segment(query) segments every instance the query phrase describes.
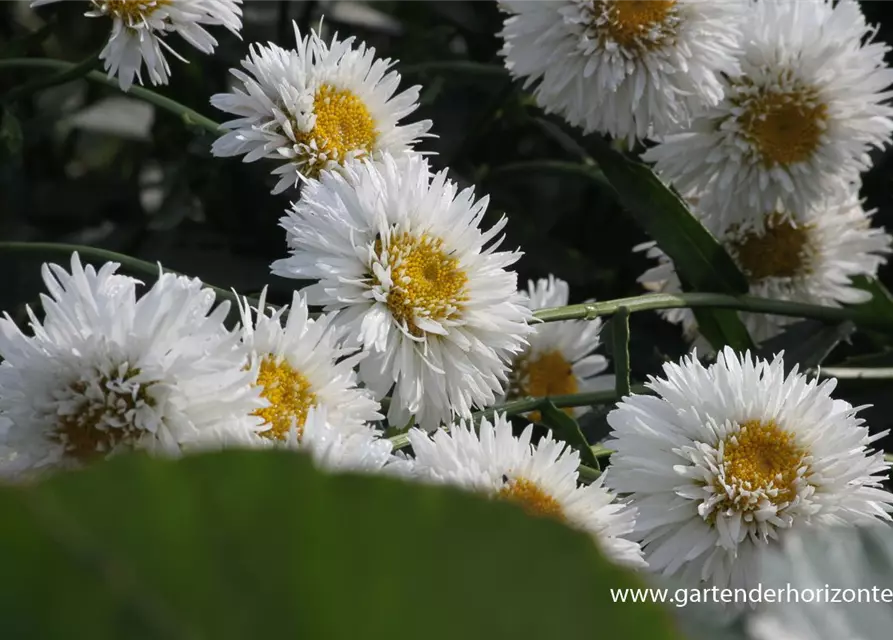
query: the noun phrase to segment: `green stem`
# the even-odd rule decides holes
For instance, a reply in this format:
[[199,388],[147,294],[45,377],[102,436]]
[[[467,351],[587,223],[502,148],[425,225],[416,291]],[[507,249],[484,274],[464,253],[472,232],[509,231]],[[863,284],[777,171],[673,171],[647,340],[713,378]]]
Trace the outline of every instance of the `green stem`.
[[831,377],[843,380],[856,380],[860,379],[871,380],[880,380],[893,379],[893,368],[855,368],[833,367],[817,368],[817,373],[822,377]]
[[[526,398],[505,403],[472,414],[472,418],[475,423],[479,423],[482,417],[491,418],[497,413],[504,413],[509,416],[525,413],[539,409],[546,403],[551,402],[558,408],[614,403],[619,399],[615,391],[607,390],[547,397]],[[406,434],[399,434],[390,439],[395,450],[405,447],[410,443]],[[642,385],[634,385],[630,388],[631,392],[637,394],[648,393],[648,389]],[[607,453],[597,454],[595,455],[607,455]]]
[[[122,254],[107,250],[88,246],[59,243],[21,242],[0,242],[0,253],[9,252],[17,252],[47,254],[58,254],[60,259],[69,260],[72,253],[77,252],[81,255],[99,261],[112,261],[120,263],[128,271],[145,275],[153,279],[157,278],[159,273],[158,265]],[[228,300],[235,304],[237,298],[234,293],[205,283],[204,287],[213,290],[218,298]],[[183,275],[170,269],[163,269],[163,271],[178,275]]]
[[[188,125],[202,128],[215,135],[219,135],[223,132],[218,123],[188,107],[159,94],[139,86],[134,86],[125,94],[141,99],[178,116]],[[78,65],[59,60],[39,58],[0,59],[0,70],[7,69],[53,69],[65,72],[74,70]],[[117,80],[97,71],[91,71],[82,76],[90,81],[120,90]]]
[[893,332],[893,322],[884,317],[875,317],[856,308],[837,308],[743,295],[739,296],[713,293],[680,293],[676,294],[660,293],[600,302],[594,302],[540,310],[534,313],[535,317],[545,322],[580,319],[590,320],[600,317],[616,314],[621,307],[626,307],[631,313],[641,311],[680,308],[723,308],[760,313],[809,318],[835,323],[849,320],[864,326]]
[[4,96],[3,101],[8,104],[28,96],[35,92],[79,79],[85,76],[97,66],[99,61],[98,56],[100,52],[95,52],[77,64],[65,63],[71,65],[67,68],[47,77],[38,78],[14,88]]
[[629,343],[630,336],[629,323],[629,309],[624,306],[619,308],[612,319],[614,369],[615,373],[615,389],[616,397],[622,398],[630,394],[630,376]]
[[584,465],[578,465],[578,475],[582,483],[589,484],[596,480],[602,473],[600,470]]

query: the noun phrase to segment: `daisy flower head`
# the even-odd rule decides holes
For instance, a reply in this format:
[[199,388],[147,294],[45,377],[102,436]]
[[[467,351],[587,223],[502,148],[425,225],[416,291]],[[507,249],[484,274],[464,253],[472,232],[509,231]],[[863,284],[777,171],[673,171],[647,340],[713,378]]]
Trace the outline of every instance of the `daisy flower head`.
[[376,59],[374,49],[362,43],[354,47],[354,37],[339,41],[337,33],[327,45],[314,30],[302,37],[295,23],[296,50],[287,50],[274,45],[253,45],[242,65],[244,70],[232,69],[238,84],[232,92],[214,95],[210,102],[217,108],[238,117],[221,125],[229,131],[213,144],[212,153],[221,157],[244,155],[245,163],[268,157],[285,162],[272,172],[281,178],[272,192],[279,193],[305,179],[318,177],[321,170],[335,168],[356,159],[376,157],[385,152],[397,155],[411,152],[413,146],[432,127],[429,120],[400,125],[399,121],[413,113],[418,107],[419,85],[397,93],[401,78],[390,59]]
[[352,425],[343,425],[334,420],[330,408],[319,405],[309,409],[303,429],[299,435],[298,430],[293,428],[286,439],[283,446],[290,449],[307,452],[319,467],[327,470],[336,471],[379,472],[396,460],[392,454],[392,445],[389,439],[381,437],[381,433],[368,426],[359,429]]
[[525,79],[525,88],[538,82],[534,95],[538,104],[549,113],[558,113],[570,123],[583,128],[586,133],[596,131],[633,142],[646,136],[663,134],[682,127],[702,104],[716,105],[724,95],[720,74],[737,72],[736,56],[740,35],[738,26],[746,4],[745,0],[500,0],[500,6],[510,14],[501,33],[505,43],[501,52],[511,76]]
[[331,423],[348,432],[366,431],[368,422],[383,419],[378,412],[379,405],[366,390],[358,389],[354,367],[358,358],[349,356],[354,350],[346,350],[340,345],[338,332],[331,326],[335,314],[327,314],[311,320],[305,298],[294,292],[292,305],[270,310],[266,307],[266,287],[260,297],[257,308],[253,311],[247,299],[240,301],[242,321],[242,340],[256,366],[257,375],[255,383],[267,405],[254,411],[255,415],[263,420],[261,436],[272,440],[285,441],[294,429],[296,439],[301,439],[309,411],[315,407],[324,409]]
[[881,488],[889,467],[881,453],[869,449],[870,444],[887,433],[872,435],[849,403],[831,396],[837,380],[817,381],[793,371],[786,376],[781,353],[770,362],[725,348],[711,366],[703,367],[694,353],[677,364],[664,364],[664,378],[650,378],[647,385],[656,395],[634,395],[623,399],[607,417],[613,431],[604,445],[614,451],[606,484],[639,510],[633,538],[641,541],[650,570],[694,582],[705,581],[721,588],[750,588],[757,582],[759,555],[783,540],[787,532],[810,526],[865,524],[888,519],[893,496]]
[[306,184],[301,198],[281,221],[288,234],[291,256],[272,263],[274,275],[319,281],[304,289],[309,304],[325,305],[326,311],[343,310],[333,322],[345,327],[349,341],[360,343],[368,355],[359,365],[360,379],[379,396],[394,388],[388,418],[390,424],[404,426],[413,417],[429,430],[449,421],[453,414],[469,416],[473,406],[492,405],[506,382],[510,358],[524,347],[531,315],[516,288],[516,274],[505,269],[519,259],[520,252],[499,251],[497,237],[506,222],[505,217],[485,232],[480,227],[488,199],[474,200],[473,188],[460,191],[443,170],[432,177],[425,159],[414,155],[399,162],[389,155],[380,162],[356,162],[337,172],[324,172],[319,180]]
[[[128,91],[135,78],[142,85],[141,68],[145,65],[151,83],[155,85],[167,84],[171,71],[165,56],[165,50],[186,63],[165,40],[169,34],[177,33],[188,43],[203,53],[212,54],[218,43],[205,26],[222,26],[237,36],[241,29],[241,0],[88,0],[92,8],[85,14],[90,17],[110,17],[113,22],[111,36],[99,56],[109,77],[117,76],[122,90]],[[31,7],[52,3],[60,0],[33,0]]]
[[[606,357],[594,353],[600,345],[601,321],[597,319],[592,321],[566,321],[534,324],[528,346],[513,361],[506,399],[563,395],[609,388],[614,385],[613,376],[607,375],[598,376],[608,367]],[[529,282],[527,294],[528,307],[533,311],[546,308],[566,306],[569,302],[569,288],[567,282],[551,275],[547,278]],[[575,417],[589,411],[589,407],[572,407],[564,410]],[[533,412],[529,417],[535,421],[539,421],[539,412]]]
[[528,425],[519,438],[513,435],[511,424],[504,414],[496,414],[492,422],[483,418],[477,434],[472,426],[464,422],[450,426],[449,431],[441,429],[430,435],[416,428],[410,430],[408,434],[415,456],[414,469],[417,477],[438,483],[449,484],[496,498],[514,502],[532,515],[551,518],[589,534],[606,556],[616,562],[636,567],[644,567],[639,544],[625,538],[633,529],[636,512],[627,505],[613,501],[615,497],[602,486],[604,475],[588,486],[578,486],[579,454],[547,435],[535,445],[531,443],[533,425]]
[[741,73],[725,79],[725,97],[718,105],[707,109],[695,119],[688,131],[672,134],[643,155],[643,159],[653,162],[658,173],[684,194],[699,192],[705,194],[705,208],[726,223],[747,222],[734,214],[741,213],[740,201],[753,208],[772,209],[780,199],[786,212],[804,211],[811,203],[857,180],[860,172],[869,168],[869,149],[887,144],[893,131],[893,109],[886,104],[893,75],[883,59],[890,48],[873,40],[876,29],[867,24],[858,4],[852,0],[767,0],[752,3],[742,42]]
[[[749,294],[760,297],[836,307],[867,302],[871,294],[853,285],[853,278],[860,276],[874,277],[890,252],[891,238],[883,229],[870,226],[874,211],[864,212],[856,189],[837,192],[808,207],[795,216],[778,206],[761,215],[745,214],[751,219],[756,218],[757,225],[723,224],[707,218],[707,226],[721,242],[749,282]],[[671,260],[651,243],[641,247],[660,262],[638,279],[647,289],[672,293],[681,292],[681,285]],[[764,341],[778,334],[797,318],[741,312],[740,316],[754,339]],[[688,308],[664,311],[664,317],[672,322],[682,324],[685,333],[691,340],[698,333],[694,315]]]
[[8,316],[0,320],[0,413],[12,421],[3,442],[34,468],[73,467],[123,451],[139,449],[159,454],[179,455],[182,448],[223,424],[232,430],[251,433],[259,421],[250,414],[263,404],[252,384],[257,371],[245,366],[246,355],[239,343],[239,334],[227,330],[223,323],[229,308],[227,301],[214,308],[215,292],[203,288],[200,281],[163,272],[155,283],[137,299],[135,279],[114,273],[119,265],[110,262],[98,269],[82,266],[76,253],[72,255],[70,273],[56,265],[43,265],[43,278],[50,295],[42,295],[43,322],[28,308],[32,335],[25,335]]

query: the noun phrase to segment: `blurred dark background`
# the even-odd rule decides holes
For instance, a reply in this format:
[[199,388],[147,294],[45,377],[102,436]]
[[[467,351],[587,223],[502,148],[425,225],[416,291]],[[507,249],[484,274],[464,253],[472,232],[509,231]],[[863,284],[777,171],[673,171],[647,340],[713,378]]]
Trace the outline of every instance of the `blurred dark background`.
[[[273,41],[287,47],[293,45],[292,19],[305,31],[325,14],[325,34],[355,35],[375,47],[379,55],[399,60],[404,86],[422,84],[420,118],[431,118],[438,138],[422,143],[436,169],[449,166],[453,178],[491,196],[491,219],[505,213],[510,219],[505,247],[521,246],[526,254],[517,267],[521,283],[552,273],[570,282],[573,303],[587,298],[610,299],[642,293],[635,280],[650,264],[631,248],[647,238],[600,187],[560,168],[559,163],[578,163],[586,153],[586,142],[559,119],[543,115],[505,72],[497,55],[502,18],[494,1],[394,2],[247,0],[242,41],[220,28],[213,31],[220,44],[214,57],[204,56],[179,39],[170,40],[189,65],[170,57],[172,84],[154,89],[220,122],[226,117],[209,106],[210,95],[228,89],[228,68],[239,66],[249,43]],[[295,193],[271,196],[271,164],[210,157],[211,135],[188,128],[174,116],[101,85],[80,81],[47,90],[9,106],[0,137],[0,232],[3,240],[61,242],[96,246],[135,256],[249,295],[270,284],[273,302],[287,302],[295,282],[269,276],[269,263],[285,254],[285,237],[277,222]],[[22,0],[0,2],[0,57],[53,57],[78,62],[98,52],[109,34],[108,20],[82,18],[87,2],[62,2],[31,11]],[[650,313],[632,316],[632,374],[637,380],[688,350],[677,329]],[[0,308],[20,317],[24,304],[35,301],[40,290],[38,264],[60,256],[0,252]],[[877,208],[876,223],[893,227],[890,184],[893,173],[893,150],[876,151],[874,169],[863,178],[868,208]],[[856,404],[871,402],[877,406],[866,415],[875,425],[893,424],[893,402],[886,384],[861,383],[845,390]],[[879,25],[879,38],[893,44],[891,2],[863,2],[869,20]],[[881,336],[861,335],[835,351],[830,363],[888,346]],[[0,92],[35,78],[38,72],[0,69]],[[881,280],[893,285],[893,267],[886,267]]]

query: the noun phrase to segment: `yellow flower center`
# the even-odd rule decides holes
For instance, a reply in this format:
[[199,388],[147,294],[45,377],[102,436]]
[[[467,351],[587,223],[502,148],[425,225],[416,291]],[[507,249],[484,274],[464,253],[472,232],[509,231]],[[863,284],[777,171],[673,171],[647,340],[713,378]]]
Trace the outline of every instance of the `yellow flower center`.
[[381,262],[391,268],[392,285],[387,295],[387,305],[393,317],[401,324],[405,324],[412,335],[421,336],[425,333],[416,325],[416,318],[424,317],[433,321],[438,321],[457,318],[461,312],[463,303],[467,301],[466,286],[469,279],[459,265],[459,260],[444,251],[442,240],[424,234],[417,236],[405,232],[392,235],[386,247],[380,239],[376,241],[375,250]]
[[783,93],[761,91],[749,98],[743,105],[744,111],[738,118],[744,136],[755,148],[762,164],[767,168],[779,165],[783,167],[809,160],[819,147],[827,118],[827,106],[819,102],[817,93],[809,88]]
[[293,425],[300,440],[309,409],[317,404],[317,397],[312,391],[311,384],[305,376],[296,370],[283,358],[268,355],[262,359],[256,384],[262,387],[261,396],[269,402],[269,406],[255,410],[252,414],[264,419],[264,424],[271,427],[259,434],[270,439],[282,441],[286,439]]
[[499,498],[514,502],[523,508],[528,514],[538,516],[550,518],[563,522],[565,518],[561,505],[551,496],[545,492],[534,483],[524,478],[516,478],[507,481],[497,494]]
[[[513,366],[512,379],[509,388],[509,397],[544,397],[577,393],[579,389],[578,381],[572,370],[572,365],[559,350],[545,352],[534,358],[528,354],[518,359]],[[534,411],[527,416],[536,423],[541,420],[540,412]],[[566,408],[562,410],[569,415],[573,415],[573,408]]]
[[668,23],[676,4],[675,0],[606,0],[603,2],[595,1],[593,11],[595,16],[607,15],[607,22],[599,27],[604,35],[626,49],[635,51],[652,50],[664,45],[672,39],[673,28]]
[[93,4],[97,6],[107,14],[120,19],[127,25],[137,24],[161,7],[170,4],[172,0],[93,0]]
[[329,162],[343,164],[351,153],[356,157],[362,157],[372,152],[379,136],[375,122],[363,101],[351,91],[323,84],[317,92],[314,99],[315,126],[307,133],[297,133],[297,141],[311,146],[315,143],[319,159],[311,167],[311,173],[317,173]]
[[811,256],[813,249],[811,245],[811,225],[805,224],[796,225],[776,212],[766,219],[763,229],[747,231],[728,244],[729,250],[739,266],[751,282],[755,283],[770,277],[791,278],[809,273],[811,269]]
[[78,462],[87,463],[103,456],[122,445],[133,445],[144,431],[133,423],[135,410],[143,406],[153,406],[153,400],[148,394],[148,384],[139,384],[135,393],[125,387],[126,382],[139,374],[139,369],[129,369],[119,380],[103,375],[98,380],[101,397],[95,397],[95,393],[87,393],[92,386],[85,382],[77,382],[69,385],[69,391],[77,400],[75,411],[58,416],[55,431],[51,434],[50,439],[63,445],[65,454]]
[[[784,430],[774,421],[762,422],[755,419],[742,423],[738,432],[727,437],[724,443],[723,465],[727,484],[740,490],[752,491],[763,490],[770,502],[777,505],[790,501],[794,494],[794,486],[806,452],[796,444],[793,434]],[[729,501],[723,508],[735,508],[738,504]]]

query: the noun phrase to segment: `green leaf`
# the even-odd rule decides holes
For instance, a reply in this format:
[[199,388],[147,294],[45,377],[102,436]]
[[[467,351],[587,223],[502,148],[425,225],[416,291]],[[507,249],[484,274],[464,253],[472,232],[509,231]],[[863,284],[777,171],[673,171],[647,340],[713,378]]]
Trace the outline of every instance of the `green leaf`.
[[579,452],[582,464],[597,469],[601,468],[576,420],[565,412],[559,409],[551,402],[545,402],[540,409],[541,421],[552,430],[555,437],[565,442],[571,447]]
[[[748,293],[748,282],[724,248],[689,210],[681,198],[662,183],[648,167],[611,148],[604,140],[593,137],[592,151],[601,171],[616,191],[618,200],[642,228],[673,261],[680,278],[691,290],[732,294]],[[699,309],[694,311],[701,331],[716,349],[726,344],[740,350],[753,348],[753,343],[736,312]]]
[[860,314],[868,317],[885,318],[893,322],[893,297],[886,287],[877,280],[873,278],[868,278],[864,276],[857,276],[852,279],[852,283],[855,287],[863,290],[871,294],[872,298],[867,302],[853,307],[859,310]]
[[771,360],[775,354],[784,351],[784,368],[787,373],[797,364],[801,373],[820,365],[840,342],[848,340],[857,329],[852,322],[830,325],[814,320],[805,320],[792,325],[781,334],[763,343],[757,353],[761,357]]
[[610,629],[614,637],[656,640],[676,637],[668,613],[649,603],[613,604],[609,588],[641,587],[640,578],[603,560],[590,538],[559,523],[526,515],[519,507],[446,488],[412,484],[386,477],[323,474],[301,455],[282,452],[228,452],[168,462],[132,455],[79,472],[62,474],[34,486],[0,489],[4,525],[0,529],[0,546],[5,550],[0,602],[5,638],[126,638],[271,638],[437,640],[510,638],[514,640],[589,637],[595,628]]

